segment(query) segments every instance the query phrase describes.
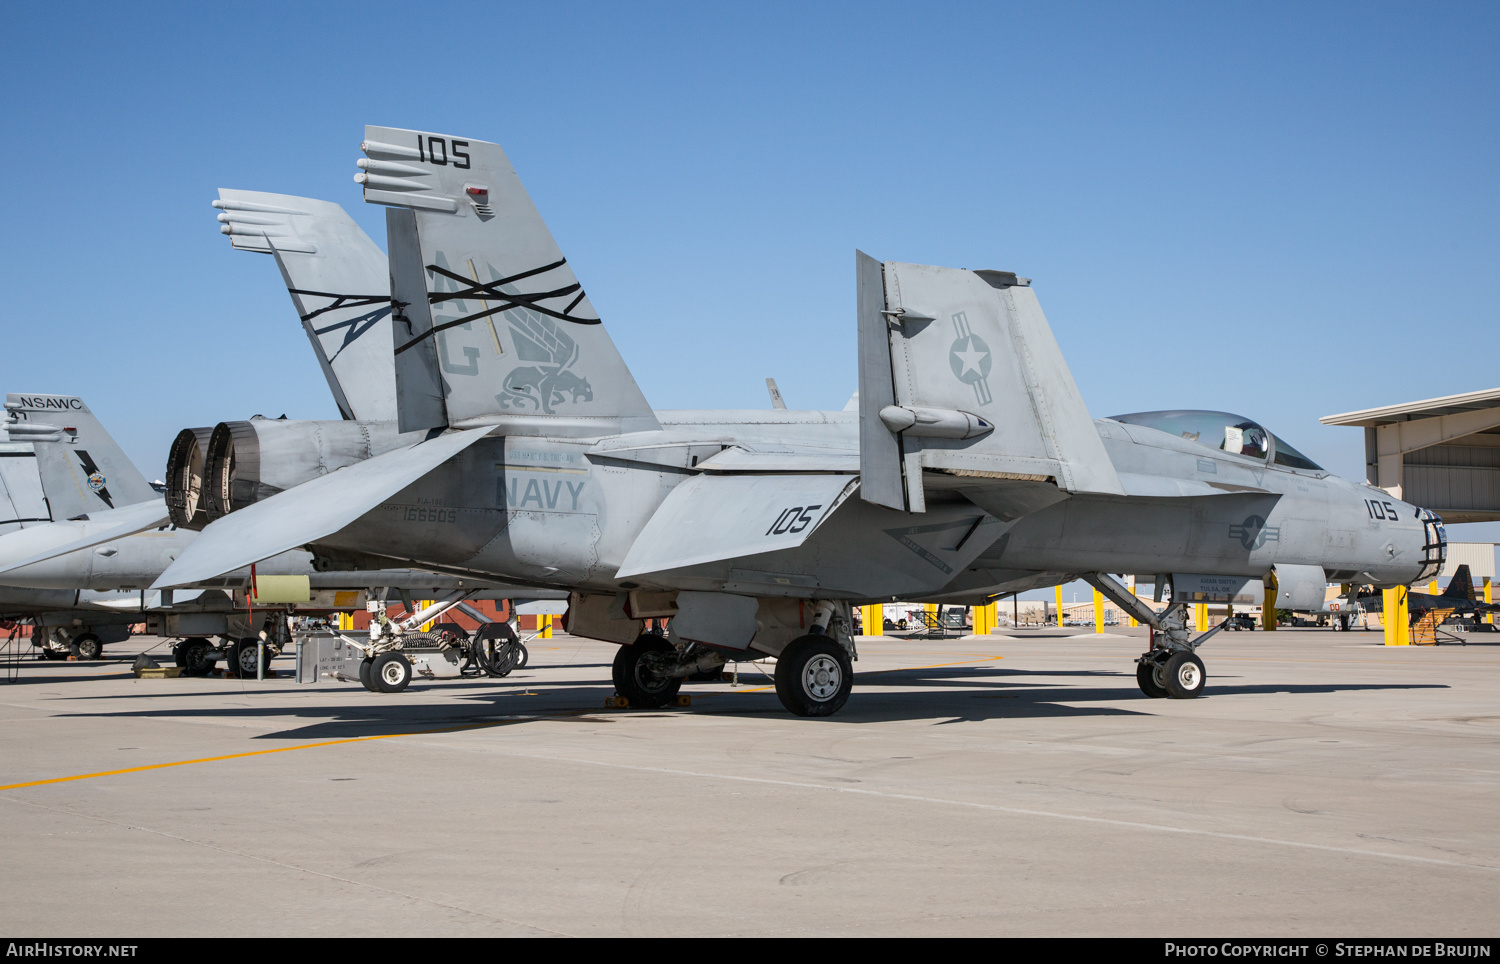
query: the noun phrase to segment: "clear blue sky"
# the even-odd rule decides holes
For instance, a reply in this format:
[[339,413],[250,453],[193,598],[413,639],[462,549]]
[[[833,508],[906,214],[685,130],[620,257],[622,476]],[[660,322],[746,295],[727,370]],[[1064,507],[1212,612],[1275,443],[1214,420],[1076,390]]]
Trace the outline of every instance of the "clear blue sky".
[[854,387],[853,249],[881,258],[1013,270],[1031,278],[1094,415],[1173,407],[1222,408],[1254,417],[1338,473],[1362,475],[1362,433],[1318,425],[1319,415],[1496,386],[1500,6],[1489,4],[806,4],[7,4],[0,8],[0,76],[10,133],[0,163],[6,194],[1,264],[7,391],[80,392],[153,478],[177,429],[255,414],[337,417],[270,259],[231,252],[208,206],[220,186],[319,196],[342,203],[384,246],[382,211],[362,203],[352,177],[364,123],[422,128],[502,142],[655,407],[763,407],[770,374],[794,407],[841,407]]

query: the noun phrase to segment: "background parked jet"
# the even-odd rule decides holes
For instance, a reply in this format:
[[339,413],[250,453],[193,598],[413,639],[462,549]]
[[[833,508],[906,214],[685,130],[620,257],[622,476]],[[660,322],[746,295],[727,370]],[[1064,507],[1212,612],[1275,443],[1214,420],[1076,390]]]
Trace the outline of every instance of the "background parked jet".
[[[128,638],[128,625],[168,614],[195,614],[197,629],[183,635],[195,641],[196,658],[183,663],[195,671],[208,669],[214,659],[237,657],[245,647],[228,645],[254,636],[258,628],[243,607],[232,604],[229,593],[249,587],[251,573],[245,568],[173,593],[146,589],[195,538],[196,532],[166,525],[8,570],[0,576],[0,615],[9,620],[26,619],[41,630],[49,653],[97,658],[105,644]],[[39,469],[39,487],[48,510],[72,519],[148,492],[158,506],[160,498],[79,397],[13,394],[6,397],[10,428],[25,424]],[[305,576],[309,592],[345,590],[352,601],[358,590],[407,598],[439,597],[467,589],[477,598],[510,598],[514,586],[404,568],[367,571],[322,571],[311,553],[298,550],[268,558],[256,568],[260,577]],[[214,651],[196,642],[209,635],[225,635],[226,645]],[[216,623],[202,616],[214,613],[223,629],[203,629]],[[537,592],[521,592],[523,598],[538,598]],[[68,424],[48,425],[43,417]],[[253,654],[245,656],[254,674]],[[0,547],[14,537],[2,536]]]
[[[399,430],[391,449],[325,474],[311,470],[317,450],[287,425],[274,458],[260,433],[256,472],[276,473],[277,485],[242,492],[156,583],[163,587],[198,581],[299,545],[571,590],[568,631],[621,644],[614,681],[631,702],[660,703],[688,676],[734,657],[777,656],[777,694],[793,713],[827,716],[848,698],[854,652],[849,605],[900,598],[984,601],[993,595],[1082,577],[1157,631],[1158,647],[1138,659],[1138,681],[1147,695],[1197,696],[1206,678],[1195,648],[1181,604],[1157,615],[1106,573],[1210,574],[1243,581],[1275,573],[1281,601],[1293,607],[1321,601],[1328,578],[1388,586],[1423,578],[1442,563],[1446,538],[1433,514],[1333,476],[1252,420],[1219,412],[1158,412],[1090,420],[1028,280],[1004,271],[949,269],[856,257],[859,412],[654,412],[644,399],[579,283],[498,145],[422,132],[369,127],[359,164],[367,201],[386,205]],[[671,638],[639,636],[642,618],[672,614]]]
[[[1478,598],[1468,564],[1458,566],[1444,591],[1440,595],[1410,590],[1407,595],[1410,624],[1415,625],[1429,614],[1438,611],[1461,615],[1480,616],[1500,612],[1500,604],[1486,603]],[[1358,594],[1357,601],[1367,612],[1384,613],[1384,598],[1382,592],[1366,591]]]

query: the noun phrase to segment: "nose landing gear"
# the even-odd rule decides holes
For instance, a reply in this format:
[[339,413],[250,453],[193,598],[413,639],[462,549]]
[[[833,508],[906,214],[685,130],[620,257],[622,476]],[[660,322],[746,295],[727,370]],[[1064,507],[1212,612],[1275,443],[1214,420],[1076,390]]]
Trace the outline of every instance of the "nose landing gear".
[[1085,574],[1085,580],[1140,621],[1153,628],[1152,648],[1137,658],[1136,678],[1142,693],[1151,698],[1193,699],[1203,692],[1207,679],[1204,664],[1194,651],[1212,635],[1229,625],[1225,622],[1193,638],[1187,628],[1185,603],[1174,603],[1159,615],[1106,573]]

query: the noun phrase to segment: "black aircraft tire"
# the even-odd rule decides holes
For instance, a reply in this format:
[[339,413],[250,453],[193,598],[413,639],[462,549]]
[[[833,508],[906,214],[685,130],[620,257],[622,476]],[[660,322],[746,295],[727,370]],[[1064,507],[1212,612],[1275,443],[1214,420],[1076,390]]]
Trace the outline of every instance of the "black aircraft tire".
[[1194,699],[1202,693],[1206,683],[1206,672],[1202,662],[1195,654],[1188,652],[1176,652],[1163,665],[1161,672],[1162,681],[1169,697],[1173,699]]
[[97,635],[90,633],[84,633],[74,638],[69,645],[73,655],[76,659],[91,661],[100,659],[102,655],[103,644]]
[[612,665],[612,677],[617,693],[626,698],[630,707],[653,708],[664,706],[674,700],[682,684],[682,678],[661,679],[650,673],[641,658],[650,653],[673,653],[676,649],[661,636],[646,634],[637,638],[636,642],[619,648]]
[[182,668],[182,675],[192,677],[205,677],[211,673],[217,660],[210,654],[213,648],[208,639],[196,637],[186,640],[176,648],[176,661],[178,666]]
[[809,635],[792,640],[777,658],[775,670],[775,686],[778,697],[786,709],[795,715],[806,717],[825,717],[833,715],[845,704],[852,689],[853,675],[852,663],[846,650],[835,641],[825,636]]
[[1140,689],[1144,695],[1150,698],[1168,698],[1167,690],[1157,681],[1157,672],[1160,665],[1153,662],[1142,662],[1137,664],[1136,678]]
[[413,673],[411,664],[403,654],[393,651],[376,654],[371,662],[369,674],[374,691],[384,693],[397,693],[403,691],[411,681]]
[[529,657],[529,653],[524,644],[517,640],[514,644],[516,654],[515,669],[520,669],[526,667]]
[[370,670],[373,661],[373,657],[366,657],[360,661],[359,668],[359,679],[364,688],[372,692],[377,692],[374,686]]

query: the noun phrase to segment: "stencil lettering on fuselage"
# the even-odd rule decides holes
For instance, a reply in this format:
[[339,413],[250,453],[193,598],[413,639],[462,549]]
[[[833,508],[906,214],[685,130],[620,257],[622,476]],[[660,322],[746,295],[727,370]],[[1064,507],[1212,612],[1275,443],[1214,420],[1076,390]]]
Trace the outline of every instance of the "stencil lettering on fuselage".
[[[910,526],[883,530],[903,546],[945,574],[953,574],[954,568],[935,553],[939,551],[956,552],[984,519],[984,517],[963,519],[921,526]],[[957,545],[947,545],[954,542],[954,536],[960,537]]]
[[[496,463],[496,504],[508,510],[562,512],[588,511],[580,502],[588,481],[588,470],[579,468],[509,463]],[[519,453],[541,455],[547,453]]]

